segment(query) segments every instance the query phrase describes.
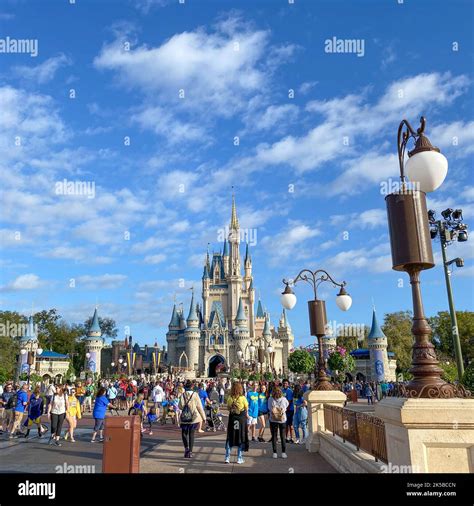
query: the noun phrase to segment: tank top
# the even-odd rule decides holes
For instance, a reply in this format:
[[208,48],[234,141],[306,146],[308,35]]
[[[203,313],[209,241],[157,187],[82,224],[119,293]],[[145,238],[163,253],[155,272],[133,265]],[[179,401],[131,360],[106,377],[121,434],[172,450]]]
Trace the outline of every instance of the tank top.
[[65,413],[66,411],[66,403],[65,396],[63,395],[54,395],[51,405],[51,413],[59,415]]

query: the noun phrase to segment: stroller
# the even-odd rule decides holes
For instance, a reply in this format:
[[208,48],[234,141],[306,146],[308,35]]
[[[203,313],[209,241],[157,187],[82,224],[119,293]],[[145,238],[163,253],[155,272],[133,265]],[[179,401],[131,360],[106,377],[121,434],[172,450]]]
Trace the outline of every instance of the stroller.
[[215,401],[211,401],[213,402],[205,407],[206,419],[206,425],[205,430],[209,432],[210,431],[216,432],[217,430],[222,431],[226,431],[225,425],[222,419],[222,415],[219,409],[219,404]]

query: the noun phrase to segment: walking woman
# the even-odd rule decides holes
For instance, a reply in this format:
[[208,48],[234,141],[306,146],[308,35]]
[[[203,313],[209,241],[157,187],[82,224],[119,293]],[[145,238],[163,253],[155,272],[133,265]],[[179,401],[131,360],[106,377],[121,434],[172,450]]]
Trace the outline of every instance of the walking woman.
[[257,441],[261,442],[265,442],[264,438],[264,434],[266,426],[266,418],[268,414],[268,406],[267,387],[265,383],[261,383],[259,390],[258,403],[258,421],[260,425]]
[[[307,402],[304,398],[304,392],[298,383],[294,389],[294,399],[295,413],[293,422],[295,433],[296,440],[296,444],[302,444],[306,441],[307,435],[307,421],[308,419]],[[302,438],[300,439],[299,431],[300,427],[302,430]]]
[[182,432],[182,439],[185,450],[184,458],[192,458],[193,454],[192,452],[194,443],[195,432],[201,422],[205,421],[206,417],[198,393],[193,391],[193,384],[189,379],[185,385],[185,390],[179,400],[179,407],[181,411],[180,420],[180,425]]
[[37,426],[38,436],[40,439],[46,430],[42,427],[41,422],[41,417],[43,413],[43,399],[40,392],[40,387],[41,386],[37,385],[34,390],[33,394],[31,395],[30,400],[28,406],[28,416],[25,422],[27,429],[25,434],[25,438],[28,438],[32,425],[34,424]]
[[272,440],[273,458],[277,458],[277,436],[279,432],[282,448],[281,458],[287,458],[286,450],[285,431],[287,418],[286,413],[288,406],[288,400],[284,397],[280,387],[274,386],[270,397],[268,403],[270,426]]
[[66,434],[64,439],[67,440],[70,436],[70,441],[74,443],[75,442],[74,435],[74,431],[77,425],[77,420],[81,418],[81,407],[79,399],[76,396],[76,389],[72,388],[70,394],[68,398],[68,402],[69,406],[66,415],[66,419],[68,423],[68,431]]
[[51,436],[49,441],[49,445],[54,444],[57,446],[62,446],[59,441],[63,424],[66,417],[66,413],[69,407],[68,399],[63,387],[64,386],[58,385],[56,391],[53,395],[50,403],[48,406],[48,413],[51,423]]
[[103,442],[104,419],[105,419],[107,408],[114,408],[106,396],[106,389],[103,387],[101,387],[98,392],[94,405],[93,413],[93,417],[95,421],[93,433],[91,443],[95,443],[97,441],[96,438],[98,432],[99,434],[99,442]]
[[246,398],[243,394],[243,388],[241,382],[233,382],[227,403],[229,410],[229,417],[225,450],[226,448],[225,461],[226,464],[230,463],[231,448],[237,445],[238,451],[237,464],[244,464],[243,452],[249,450],[248,427],[247,422],[248,402]]

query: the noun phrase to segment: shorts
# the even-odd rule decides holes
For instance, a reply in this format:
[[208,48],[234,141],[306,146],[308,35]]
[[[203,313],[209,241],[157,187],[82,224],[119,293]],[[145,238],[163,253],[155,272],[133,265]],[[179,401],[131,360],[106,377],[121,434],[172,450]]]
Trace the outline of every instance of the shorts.
[[104,419],[95,419],[94,432],[96,432],[104,429]]
[[35,419],[28,418],[27,421],[27,426],[30,427],[34,424],[39,425],[41,425],[41,417],[39,417]]
[[248,425],[256,425],[257,423],[257,418],[255,417],[249,417],[247,421]]
[[293,424],[294,411],[287,411],[286,414],[287,418],[286,423],[287,426],[292,426]]
[[264,416],[269,414],[267,413],[269,412],[264,412],[260,411],[258,413],[258,417]]

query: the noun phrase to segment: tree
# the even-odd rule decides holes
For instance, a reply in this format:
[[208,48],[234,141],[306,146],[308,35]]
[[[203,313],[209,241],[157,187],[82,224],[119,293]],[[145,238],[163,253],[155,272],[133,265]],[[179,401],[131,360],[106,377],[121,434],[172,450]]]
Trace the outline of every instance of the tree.
[[[435,316],[428,319],[433,331],[433,339],[439,350],[453,358],[454,356],[454,350],[452,334],[450,314],[446,311],[441,311]],[[464,364],[466,367],[474,358],[474,312],[468,311],[456,311],[460,341]]]
[[[115,338],[118,333],[118,329],[117,329],[115,320],[108,318],[104,318],[98,317],[99,325],[103,336],[111,338]],[[83,335],[86,335],[91,325],[92,321],[92,317],[89,317],[84,323],[82,327],[83,329]]]
[[413,338],[411,331],[412,323],[412,315],[411,311],[402,311],[398,312],[385,314],[384,323],[382,329],[387,337],[388,347],[388,351],[394,352],[397,360],[397,373],[406,373],[411,366]]
[[16,312],[6,311],[0,311],[0,375],[8,379],[14,378],[17,368],[17,362],[19,351],[19,344],[18,337],[25,334],[24,330],[28,320],[25,316]]
[[349,335],[338,335],[336,339],[337,345],[343,347],[349,352],[350,352],[360,347],[365,348],[368,346],[367,337],[370,331],[369,327],[365,324],[363,331],[363,339],[359,339],[360,336],[355,334]]
[[291,372],[302,374],[309,374],[315,370],[315,361],[314,357],[307,350],[301,349],[297,349],[290,354],[288,358],[288,367]]
[[337,346],[335,350],[331,350],[329,354],[328,361],[328,366],[331,371],[335,374],[338,381],[343,381],[346,372],[352,372],[355,368],[355,359],[349,354],[345,348]]
[[474,362],[471,362],[465,370],[462,381],[462,384],[474,394]]
[[40,346],[44,349],[53,349],[53,336],[57,326],[57,322],[61,320],[61,316],[60,316],[55,308],[47,310],[43,310],[33,315],[34,322],[37,327],[38,331],[38,338]]

